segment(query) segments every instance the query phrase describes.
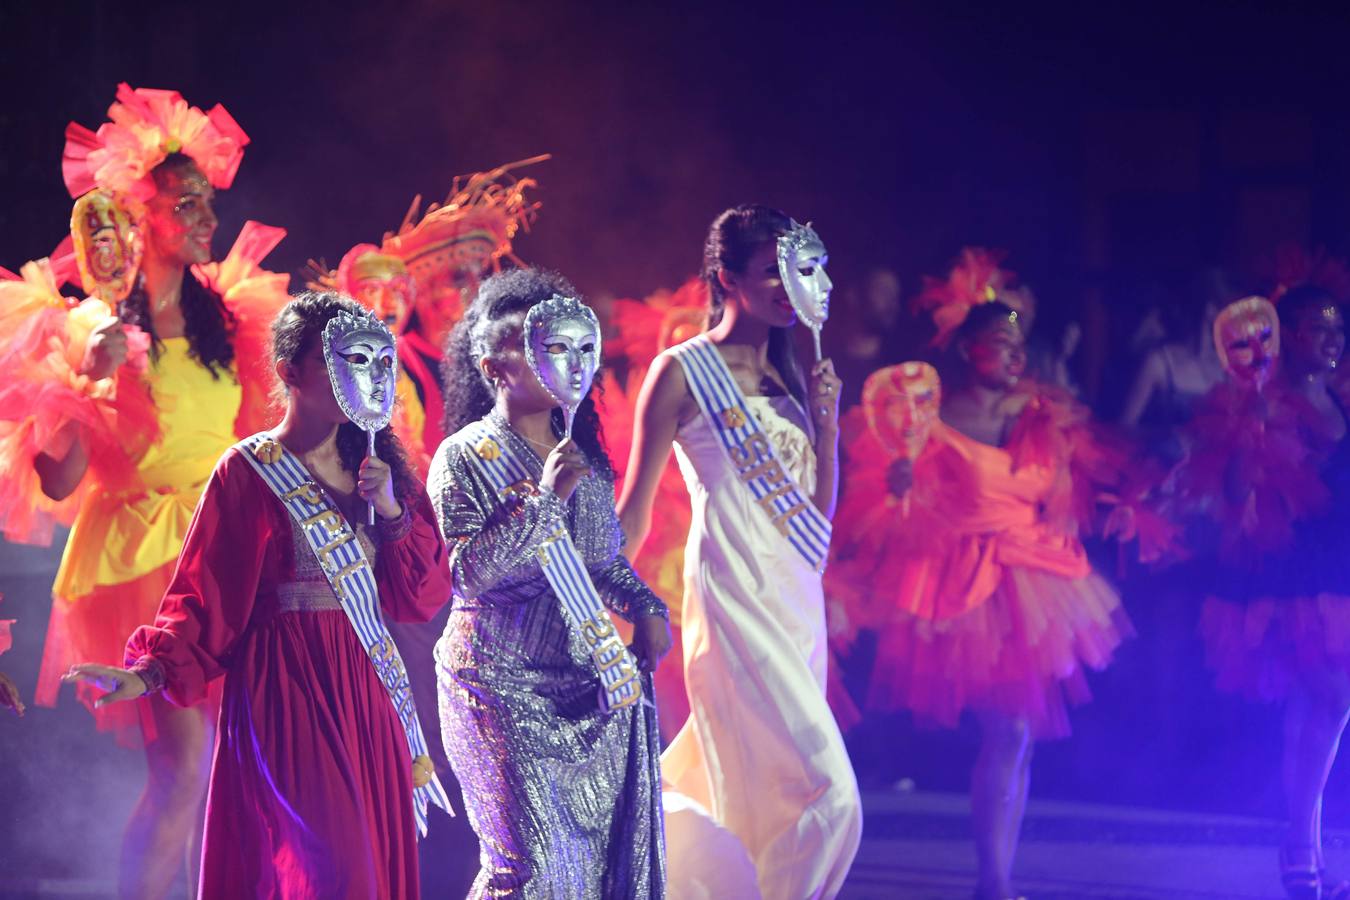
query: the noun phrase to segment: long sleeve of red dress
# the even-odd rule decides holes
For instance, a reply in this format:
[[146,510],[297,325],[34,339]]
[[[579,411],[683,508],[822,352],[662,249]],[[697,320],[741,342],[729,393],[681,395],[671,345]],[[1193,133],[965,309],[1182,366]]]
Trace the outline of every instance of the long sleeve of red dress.
[[[417,897],[416,825],[413,817],[411,755],[397,714],[373,666],[312,552],[285,509],[244,457],[232,450],[218,464],[194,516],[171,587],[162,602],[154,625],[139,629],[127,645],[126,658],[178,704],[192,703],[204,696],[207,683],[223,674],[220,736],[211,777],[202,864],[201,897]],[[402,519],[382,524],[362,540],[372,561],[384,612],[390,618],[428,620],[451,594],[446,555],[428,502],[422,494]]]

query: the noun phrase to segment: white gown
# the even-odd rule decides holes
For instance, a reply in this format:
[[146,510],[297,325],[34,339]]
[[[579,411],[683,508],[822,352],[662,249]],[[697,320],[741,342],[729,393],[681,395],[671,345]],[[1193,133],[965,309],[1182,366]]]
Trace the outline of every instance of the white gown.
[[[737,837],[757,875],[759,893],[766,900],[830,898],[839,892],[859,845],[862,823],[857,784],[839,729],[825,700],[827,649],[821,578],[773,526],[742,483],[706,418],[701,414],[676,433],[676,453],[692,500],[693,518],[686,551],[683,632],[685,678],[692,715],[662,757],[663,780],[675,796],[666,801],[670,898],[744,897],[747,887],[732,887],[736,871],[726,840]],[[747,403],[774,447],[779,462],[808,497],[815,487],[815,453],[799,422],[805,417],[791,397],[747,397]],[[716,822],[701,822],[689,811],[701,808]]]

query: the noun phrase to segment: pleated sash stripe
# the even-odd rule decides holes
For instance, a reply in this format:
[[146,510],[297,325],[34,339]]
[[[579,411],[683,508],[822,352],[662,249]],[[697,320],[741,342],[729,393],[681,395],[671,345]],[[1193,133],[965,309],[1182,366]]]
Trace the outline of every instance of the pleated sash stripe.
[[[569,629],[590,651],[602,683],[601,706],[607,711],[628,706],[642,698],[642,689],[635,658],[620,639],[565,525],[549,536],[537,551],[542,571],[561,603]],[[496,436],[485,422],[477,422],[463,430],[469,455],[476,460],[499,496],[506,496],[510,490],[523,481],[532,480],[529,471],[504,440]]]
[[[693,396],[718,437],[731,462],[737,470],[762,468],[771,463],[782,476],[783,481],[775,485],[765,474],[742,479],[760,509],[770,515],[763,498],[770,497],[768,504],[779,517],[796,508],[786,519],[786,538],[808,564],[822,572],[827,558],[832,529],[831,523],[800,490],[788,472],[777,460],[772,443],[763,432],[720,353],[704,334],[673,348],[672,352],[681,363]],[[737,462],[733,450],[754,462],[748,468]],[[739,416],[727,416],[729,410],[738,410]]]
[[[303,463],[268,433],[262,432],[242,441],[235,446],[287,509],[306,538],[389,697],[402,726],[413,760],[428,755],[427,744],[418,718],[408,678],[397,647],[382,620],[377,587],[372,567],[349,524],[324,491],[314,484],[318,505],[311,503],[300,493],[291,493],[314,481]],[[445,789],[434,774],[428,784],[414,790],[414,809],[419,835],[426,835],[428,804],[433,803],[453,816],[453,809]],[[260,460],[254,451],[265,441],[272,441],[280,451],[280,458],[270,464]],[[332,513],[327,521],[340,523],[337,534],[312,518],[325,512]],[[339,574],[343,574],[341,585],[336,581]]]

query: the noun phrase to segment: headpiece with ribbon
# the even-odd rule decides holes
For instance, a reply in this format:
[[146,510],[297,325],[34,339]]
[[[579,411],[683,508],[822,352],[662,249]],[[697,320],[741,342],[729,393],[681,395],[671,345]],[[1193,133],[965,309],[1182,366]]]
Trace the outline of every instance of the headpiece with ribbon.
[[109,120],[93,131],[72,121],[67,127],[62,166],[65,183],[72,197],[78,197],[95,188],[126,193],[140,200],[147,200],[156,193],[151,173],[169,154],[181,153],[193,159],[212,186],[226,190],[232,183],[250,139],[221,104],[206,112],[187,103],[177,91],[134,88],[122,82],[108,112]]

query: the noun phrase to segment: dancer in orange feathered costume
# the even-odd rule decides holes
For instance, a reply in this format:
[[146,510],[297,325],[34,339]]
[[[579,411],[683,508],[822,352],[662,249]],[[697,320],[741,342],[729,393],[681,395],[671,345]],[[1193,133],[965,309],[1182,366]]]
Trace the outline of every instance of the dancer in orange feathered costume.
[[1350,578],[1346,577],[1345,552],[1350,543],[1350,444],[1346,404],[1330,387],[1345,347],[1344,321],[1334,295],[1307,283],[1284,292],[1277,311],[1263,298],[1251,297],[1227,307],[1215,322],[1213,338],[1230,380],[1211,391],[1188,431],[1193,451],[1176,476],[1186,502],[1205,527],[1217,563],[1201,615],[1201,633],[1219,688],[1257,700],[1282,702],[1285,712],[1283,775],[1290,825],[1279,855],[1284,886],[1291,897],[1350,896],[1350,885],[1324,885],[1321,833],[1322,794],[1350,711]]
[[845,426],[847,478],[829,571],[829,591],[848,621],[834,629],[875,628],[879,642],[867,700],[873,709],[909,709],[919,720],[950,729],[967,710],[978,716],[983,739],[972,777],[972,808],[979,865],[978,897],[1011,898],[1010,874],[1026,802],[1033,740],[1068,735],[1067,703],[1089,699],[1084,670],[1104,667],[1131,628],[1114,590],[1093,571],[1077,535],[1096,519],[1098,495],[1115,480],[1125,456],[1095,435],[1087,411],[1061,391],[1022,381],[1027,356],[1020,312],[999,298],[1006,284],[987,269],[959,265],[945,282],[929,282],[920,306],[933,310],[939,343],[950,347],[952,362],[938,417],[936,374],[920,364],[876,373],[865,388],[867,401]]
[[[282,230],[248,222],[224,260],[211,263],[215,191],[230,187],[249,139],[221,106],[204,113],[173,91],[137,89],[121,84],[107,121],[96,132],[71,123],[62,168],[75,205],[71,251],[63,248],[48,262],[25,265],[21,278],[0,282],[0,384],[0,501],[7,537],[50,538],[50,521],[74,521],[54,586],[54,603],[38,690],[38,703],[53,704],[61,675],[77,662],[122,665],[125,636],[151,620],[169,582],[193,509],[218,458],[237,438],[266,426],[271,380],[264,349],[271,320],[287,299],[287,277],[262,270],[258,264],[285,234]],[[182,709],[157,699],[94,710],[98,725],[130,743],[140,731],[149,759],[149,783],[127,829],[118,888],[123,896],[158,898],[166,893],[186,858],[195,872],[214,715],[204,707]],[[72,307],[57,292],[60,280],[73,276],[72,249],[85,292],[96,296]],[[93,692],[80,694],[92,710]]]

